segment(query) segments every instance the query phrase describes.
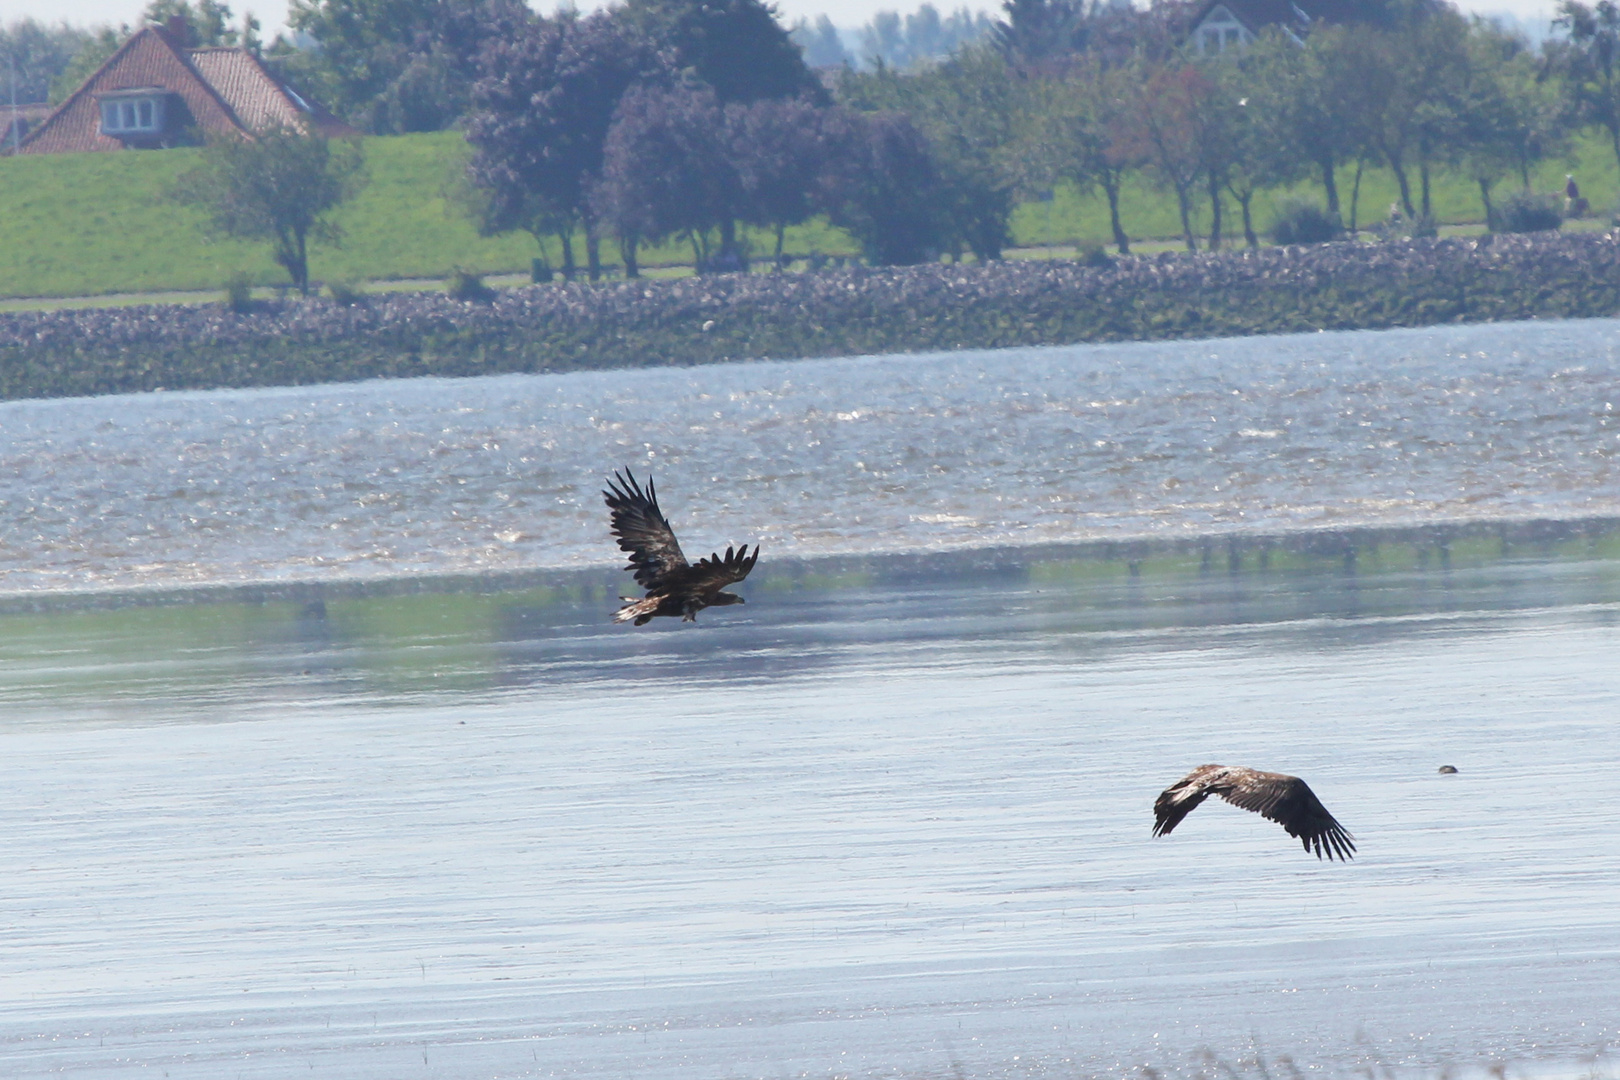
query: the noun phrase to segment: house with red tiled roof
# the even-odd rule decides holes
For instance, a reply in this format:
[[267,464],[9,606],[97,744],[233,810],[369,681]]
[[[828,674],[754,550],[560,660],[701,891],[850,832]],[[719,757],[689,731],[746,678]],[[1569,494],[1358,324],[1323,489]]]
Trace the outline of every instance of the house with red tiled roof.
[[188,36],[182,21],[163,28],[149,26],[134,34],[64,102],[30,129],[14,151],[23,155],[161,148],[192,144],[223,135],[250,137],[254,131],[277,126],[313,130],[334,138],[359,134],[318,106],[306,101],[271,72],[251,49],[222,47],[194,48],[185,44]]
[[1315,26],[1359,23],[1383,25],[1389,21],[1389,8],[1380,0],[1203,0],[1193,11],[1189,41],[1194,51],[1204,55],[1218,54],[1228,49],[1241,48],[1252,42],[1267,28],[1276,27],[1297,43],[1302,43]]

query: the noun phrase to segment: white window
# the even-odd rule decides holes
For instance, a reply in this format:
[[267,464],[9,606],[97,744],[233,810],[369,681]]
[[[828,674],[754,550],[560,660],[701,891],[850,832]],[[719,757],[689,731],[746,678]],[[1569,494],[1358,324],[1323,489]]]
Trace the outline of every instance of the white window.
[[114,135],[156,133],[162,130],[164,117],[163,102],[159,97],[129,97],[101,101],[101,128],[103,133]]
[[1218,5],[1201,24],[1196,37],[1198,52],[1205,54],[1220,54],[1229,48],[1238,49],[1249,40],[1249,35],[1227,8]]

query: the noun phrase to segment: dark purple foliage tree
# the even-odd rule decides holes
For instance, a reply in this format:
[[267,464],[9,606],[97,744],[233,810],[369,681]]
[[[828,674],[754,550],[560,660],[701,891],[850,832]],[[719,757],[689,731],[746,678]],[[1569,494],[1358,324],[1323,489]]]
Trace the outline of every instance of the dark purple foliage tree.
[[948,233],[949,198],[927,140],[906,115],[898,112],[858,113],[836,108],[825,113],[824,129],[829,165],[822,182],[821,202],[833,223],[846,229],[861,242],[868,261],[876,265],[909,265],[937,259]]
[[599,12],[583,18],[567,11],[489,44],[481,60],[485,75],[473,86],[473,104],[465,130],[474,152],[468,167],[468,180],[483,193],[483,224],[490,232],[522,227],[538,236],[554,232],[562,242],[564,275],[572,278],[575,266],[571,239],[576,228],[583,227],[591,279],[601,274],[595,201],[589,196],[601,173],[607,134],[624,93],[640,81],[668,79],[669,63],[650,41],[613,13]]
[[[626,256],[627,277],[636,273],[634,252],[638,244],[680,235],[691,242],[699,271],[742,268],[734,234],[741,200],[741,185],[726,145],[724,115],[713,91],[705,86],[678,84],[670,87],[638,86],[625,93],[607,137],[601,179],[594,193],[593,204],[617,233]],[[710,250],[710,231],[720,232],[720,250]]]
[[806,98],[790,99],[764,99],[749,105],[733,105],[726,107],[727,143],[741,188],[741,217],[751,224],[775,230],[775,263],[781,267],[786,226],[805,222],[815,211],[813,200],[819,178],[827,162],[829,149],[822,121],[825,111]]

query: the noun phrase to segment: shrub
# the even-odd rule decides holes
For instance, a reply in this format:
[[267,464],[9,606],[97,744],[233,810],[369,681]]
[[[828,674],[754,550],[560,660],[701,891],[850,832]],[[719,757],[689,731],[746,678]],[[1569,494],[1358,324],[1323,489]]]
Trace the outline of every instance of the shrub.
[[1312,203],[1301,201],[1290,201],[1282,204],[1270,230],[1274,241],[1280,245],[1324,243],[1339,238],[1343,233],[1343,226],[1338,214],[1327,210]]
[[356,283],[340,280],[327,283],[326,288],[331,299],[338,304],[345,306],[352,306],[365,303],[366,295],[362,287]]
[[1538,195],[1528,191],[1517,191],[1508,196],[1501,205],[1497,214],[1497,231],[1515,233],[1550,231],[1560,229],[1563,219],[1558,199],[1551,196]]
[[1101,245],[1093,244],[1083,248],[1078,255],[1078,261],[1083,265],[1091,268],[1106,269],[1114,266],[1114,260]]
[[462,301],[489,302],[495,298],[495,291],[484,283],[479,273],[456,267],[448,280],[446,291],[451,298]]
[[223,304],[229,310],[238,314],[246,314],[252,312],[255,306],[252,297],[252,281],[245,272],[238,272],[227,279],[224,287]]

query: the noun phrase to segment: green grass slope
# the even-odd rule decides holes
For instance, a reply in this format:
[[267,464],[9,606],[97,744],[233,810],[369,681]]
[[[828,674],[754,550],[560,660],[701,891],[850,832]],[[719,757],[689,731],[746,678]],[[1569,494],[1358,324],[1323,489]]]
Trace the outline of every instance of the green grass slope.
[[[1019,206],[1012,221],[1015,241],[1022,245],[1112,244],[1105,201],[1100,193],[1084,195],[1061,185],[1050,202],[1027,202]],[[1620,174],[1605,135],[1585,131],[1577,140],[1573,161],[1549,161],[1531,175],[1533,190],[1562,196],[1566,173],[1574,173],[1594,213],[1606,221],[1620,197]],[[1180,237],[1180,223],[1173,194],[1135,176],[1128,178],[1120,199],[1123,228],[1134,239]],[[1434,177],[1432,199],[1436,216],[1442,224],[1483,223],[1485,215],[1477,185],[1469,179],[1441,172]],[[1398,201],[1398,185],[1389,169],[1366,169],[1361,182],[1357,221],[1362,229],[1387,218],[1390,206]],[[1287,190],[1257,194],[1253,207],[1254,224],[1264,241],[1279,201],[1295,196],[1322,202],[1325,197],[1320,183],[1306,183]],[[1225,201],[1223,230],[1227,243],[1243,243],[1241,218],[1235,201]],[[1354,177],[1354,167],[1340,170],[1337,179],[1344,216],[1348,224]],[[1210,214],[1207,199],[1195,201],[1194,225],[1202,245],[1207,238]],[[1517,186],[1505,181],[1496,186],[1494,198],[1499,202]],[[1415,203],[1418,199],[1418,180],[1415,169],[1409,177]]]
[[[0,297],[48,297],[216,288],[238,271],[263,285],[286,283],[286,274],[271,261],[267,245],[208,235],[202,212],[176,203],[168,196],[178,176],[196,163],[200,150],[181,149],[165,151],[0,158]],[[345,234],[341,246],[314,246],[310,270],[314,280],[358,280],[442,277],[458,266],[486,273],[524,271],[540,249],[527,233],[485,238],[447,198],[465,153],[465,143],[455,131],[365,140],[368,183],[355,200],[335,216]],[[799,252],[853,253],[848,237],[822,223],[789,232],[789,247]],[[673,244],[641,252],[645,264],[691,261],[689,247]],[[755,252],[770,253],[773,241],[762,234],[751,237]],[[560,264],[560,246],[552,239],[548,254],[554,266]],[[607,243],[603,258],[617,261],[617,248]],[[576,245],[576,257],[583,263],[583,242]]]
[[[267,286],[286,282],[265,245],[209,236],[199,210],[178,205],[168,195],[178,175],[197,162],[197,150],[0,158],[0,297],[58,297],[216,288],[238,271]],[[487,273],[523,271],[540,249],[526,233],[483,238],[446,197],[465,153],[465,143],[453,132],[365,140],[369,185],[337,217],[346,234],[341,247],[316,246],[310,270],[315,280],[361,280],[444,277],[455,266]],[[1013,233],[1019,245],[1060,245],[1108,241],[1106,206],[1099,197],[1060,187],[1051,201],[1025,203],[1015,213]],[[1128,185],[1122,204],[1126,229],[1134,238],[1175,237],[1180,229],[1172,198],[1138,178]],[[1594,208],[1605,213],[1616,202],[1616,168],[1602,140],[1586,137],[1581,142],[1573,168]],[[1444,222],[1480,221],[1483,216],[1476,188],[1462,179],[1440,176],[1435,187],[1435,207]],[[844,233],[820,221],[789,232],[789,251],[852,254],[857,248]],[[1395,196],[1394,179],[1384,170],[1369,170],[1363,181],[1360,203],[1363,224],[1383,218]],[[641,253],[644,265],[691,261],[689,246],[673,243]],[[1561,191],[1565,163],[1551,163],[1535,178],[1538,190]],[[1271,222],[1273,197],[1256,199],[1256,226],[1263,229]],[[758,232],[748,234],[755,254],[769,254],[773,240]],[[1228,216],[1229,235],[1242,236],[1234,206]],[[611,243],[604,245],[603,258],[616,263],[619,254]],[[554,266],[561,260],[555,239],[546,253]],[[1198,208],[1198,228],[1207,230],[1207,207]],[[1351,176],[1341,178],[1342,196],[1349,203]],[[1304,185],[1299,193],[1319,197],[1319,191]]]
[[[285,282],[286,276],[270,259],[267,245],[208,236],[202,212],[176,204],[168,195],[178,175],[196,163],[199,150],[0,158],[0,296],[55,296],[216,287],[238,270],[265,284]],[[523,235],[486,239],[449,207],[443,195],[462,142],[454,132],[423,136],[366,140],[368,186],[337,218],[347,234],[341,247],[316,246],[311,257],[312,276],[321,279],[397,277],[444,274],[453,264],[491,270],[526,266],[534,244]]]

